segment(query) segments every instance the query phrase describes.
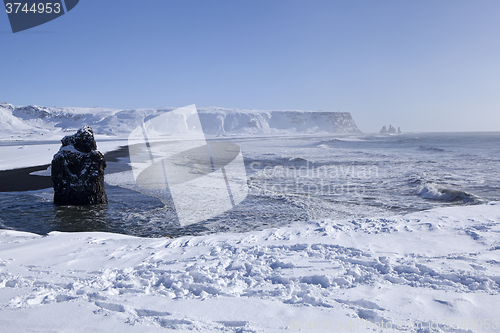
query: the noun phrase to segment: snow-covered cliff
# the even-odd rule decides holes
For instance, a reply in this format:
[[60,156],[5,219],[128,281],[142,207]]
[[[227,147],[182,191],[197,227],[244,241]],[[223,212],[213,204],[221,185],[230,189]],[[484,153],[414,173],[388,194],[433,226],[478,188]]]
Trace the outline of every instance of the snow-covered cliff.
[[199,109],[199,114],[202,125],[206,134],[213,135],[222,135],[227,134],[231,135],[246,134],[290,134],[335,133],[358,133],[360,132],[350,114],[342,112],[308,111],[289,110],[275,111],[265,111],[234,109],[210,108]]
[[[151,119],[175,108],[145,109],[136,109],[126,110],[99,108],[67,108],[32,106],[16,106],[6,103],[0,103],[0,140],[42,140],[60,138],[61,133],[74,131],[84,125],[90,125],[96,134],[101,134],[120,137],[127,137],[134,128],[143,121]],[[205,134],[216,136],[281,135],[295,135],[321,133],[356,133],[360,132],[350,114],[342,112],[283,110],[268,111],[239,109],[229,109],[212,107],[198,108],[200,118]]]

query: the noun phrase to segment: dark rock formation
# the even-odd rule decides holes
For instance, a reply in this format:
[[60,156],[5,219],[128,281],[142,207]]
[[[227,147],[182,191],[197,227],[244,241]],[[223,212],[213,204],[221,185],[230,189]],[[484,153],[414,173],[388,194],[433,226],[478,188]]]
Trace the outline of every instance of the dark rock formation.
[[106,167],[106,162],[104,156],[101,152],[97,151],[97,147],[92,130],[88,125],[78,130],[76,134],[64,137],[61,141],[62,145],[58,153],[55,154],[52,161],[51,174],[54,187],[54,203],[62,205],[79,205],[102,204],[108,202],[104,186],[104,170]]
[[380,134],[392,134],[401,133],[401,131],[399,127],[398,128],[398,132],[396,132],[396,129],[391,125],[389,125],[389,129],[384,125],[380,131]]

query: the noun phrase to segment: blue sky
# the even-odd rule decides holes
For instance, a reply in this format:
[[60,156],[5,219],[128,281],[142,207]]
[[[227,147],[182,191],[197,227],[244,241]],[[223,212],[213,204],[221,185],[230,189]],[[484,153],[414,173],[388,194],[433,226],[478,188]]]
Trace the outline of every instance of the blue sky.
[[424,0],[324,0],[82,0],[71,12],[51,22],[24,32],[12,34],[6,14],[0,14],[0,100],[17,105],[27,105],[129,108],[196,105],[237,108],[322,110],[350,112],[363,132],[376,132],[384,125],[401,126],[403,131],[500,131],[500,1]]

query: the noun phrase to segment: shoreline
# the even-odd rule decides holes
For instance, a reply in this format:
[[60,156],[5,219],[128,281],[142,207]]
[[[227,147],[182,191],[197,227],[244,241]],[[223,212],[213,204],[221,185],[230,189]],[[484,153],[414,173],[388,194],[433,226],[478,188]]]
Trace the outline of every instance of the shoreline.
[[[31,175],[33,172],[46,170],[51,165],[49,164],[6,170],[0,170],[0,192],[22,192],[39,190],[53,187],[51,176],[45,176]],[[120,158],[125,158],[129,156],[127,144],[104,154],[107,164],[111,163],[118,162]],[[112,167],[108,169],[116,169]]]

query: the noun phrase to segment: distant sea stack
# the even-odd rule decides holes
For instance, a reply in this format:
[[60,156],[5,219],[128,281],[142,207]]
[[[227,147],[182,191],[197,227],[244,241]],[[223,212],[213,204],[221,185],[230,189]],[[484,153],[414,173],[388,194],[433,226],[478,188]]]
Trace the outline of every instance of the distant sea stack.
[[75,135],[66,136],[61,140],[62,146],[52,159],[51,175],[54,186],[54,203],[60,205],[83,205],[102,204],[108,202],[104,186],[104,170],[106,167],[106,162],[104,156],[101,152],[97,151],[97,147],[92,129],[88,125],[79,129]]
[[401,130],[399,126],[397,132],[396,129],[391,125],[389,125],[389,129],[384,125],[380,131],[380,134],[401,134]]

